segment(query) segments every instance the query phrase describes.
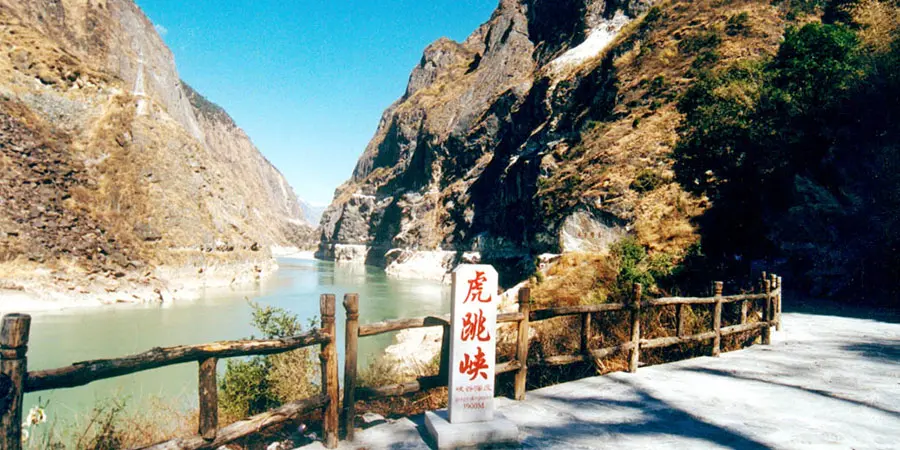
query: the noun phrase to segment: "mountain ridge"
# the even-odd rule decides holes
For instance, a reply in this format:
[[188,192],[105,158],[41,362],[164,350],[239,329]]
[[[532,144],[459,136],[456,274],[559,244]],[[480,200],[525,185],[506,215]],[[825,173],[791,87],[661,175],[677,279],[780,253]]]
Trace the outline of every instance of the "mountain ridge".
[[[269,246],[308,246],[313,232],[291,187],[224,110],[208,101],[180,81],[173,56],[149,20],[131,0],[85,1],[78,0],[0,1],[0,75],[0,93],[5,137],[17,145],[4,148],[3,165],[14,170],[4,185],[14,205],[0,215],[1,253],[7,284],[21,287],[24,293],[45,299],[100,297],[102,301],[166,300],[189,288],[254,281],[274,268]],[[37,160],[40,172],[34,173],[32,160]],[[22,186],[35,186],[32,194]]]
[[[655,256],[672,264],[682,259],[700,239],[695,220],[708,206],[708,201],[687,192],[675,179],[670,158],[678,138],[676,130],[680,117],[674,102],[699,73],[694,67],[720,65],[756,55],[773,55],[785,26],[779,7],[756,1],[737,1],[726,4],[637,1],[608,2],[577,0],[559,2],[502,0],[491,18],[460,44],[441,38],[426,49],[419,65],[413,70],[407,92],[384,113],[375,136],[364,151],[350,179],[338,189],[334,200],[323,216],[318,257],[343,261],[366,261],[399,276],[425,259],[436,268],[428,272],[438,279],[460,261],[487,261],[504,268],[503,283],[513,283],[533,273],[540,255],[582,251],[610,252],[611,244],[632,235]],[[717,59],[707,61],[703,38],[734,15],[747,12],[754,33],[722,37]]]

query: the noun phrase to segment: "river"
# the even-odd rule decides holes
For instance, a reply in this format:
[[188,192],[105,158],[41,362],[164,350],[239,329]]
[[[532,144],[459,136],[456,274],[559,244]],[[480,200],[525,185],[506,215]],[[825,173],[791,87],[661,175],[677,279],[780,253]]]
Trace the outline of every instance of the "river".
[[[339,360],[343,366],[344,311],[340,303],[345,293],[360,293],[360,323],[449,312],[449,288],[432,281],[388,279],[381,269],[359,265],[342,265],[316,260],[278,259],[279,269],[260,285],[241,289],[209,290],[198,300],[174,302],[170,305],[122,305],[33,314],[28,355],[29,371],[65,366],[83,360],[120,357],[149,350],[154,347],[201,343],[250,337],[254,332],[248,300],[287,309],[298,316],[304,324],[319,314],[319,295],[325,293],[336,294]],[[48,414],[65,420],[90,412],[98,403],[114,399],[123,400],[132,408],[160,399],[186,407],[197,405],[197,363],[189,363],[157,369],[92,383],[81,387],[26,394],[25,411],[37,402],[48,403]],[[364,367],[371,358],[393,342],[391,334],[360,339],[360,367]],[[226,364],[220,360],[220,374]]]

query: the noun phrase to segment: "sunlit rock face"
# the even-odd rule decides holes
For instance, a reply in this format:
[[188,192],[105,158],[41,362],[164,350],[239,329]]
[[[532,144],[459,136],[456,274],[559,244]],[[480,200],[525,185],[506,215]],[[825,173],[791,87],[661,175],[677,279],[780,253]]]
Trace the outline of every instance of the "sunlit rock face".
[[165,265],[203,267],[211,264],[270,261],[269,249],[271,245],[309,246],[314,235],[290,186],[225,112],[180,81],[172,54],[148,19],[131,0],[0,0],[0,122],[2,185],[4,208],[0,208],[0,227],[4,238],[0,247],[0,264],[14,260],[109,275],[116,279],[148,279],[149,268]]
[[[650,7],[650,1],[503,0],[490,19],[461,43],[441,38],[426,49],[418,66],[413,69],[405,95],[384,112],[375,136],[363,152],[350,179],[340,187],[322,219],[319,256],[333,258],[339,245],[365,245],[365,260],[386,266],[401,276],[408,274],[396,257],[410,251],[452,254],[451,261],[429,256],[429,276],[460,261],[465,252],[478,252],[485,261],[510,260],[530,261],[536,253],[557,253],[569,247],[604,248],[624,230],[617,212],[603,211],[606,221],[577,232],[586,220],[565,221],[583,203],[579,200],[559,209],[542,206],[543,182],[565,162],[546,159],[576,146],[587,122],[610,115],[615,97],[612,75],[603,62],[605,52],[623,27]],[[597,239],[577,237],[586,233],[603,235]]]

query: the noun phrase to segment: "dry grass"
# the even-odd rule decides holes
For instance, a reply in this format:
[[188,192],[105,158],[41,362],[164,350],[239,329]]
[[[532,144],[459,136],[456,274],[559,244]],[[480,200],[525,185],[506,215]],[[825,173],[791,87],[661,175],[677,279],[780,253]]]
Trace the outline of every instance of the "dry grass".
[[[442,387],[420,392],[390,398],[358,401],[356,407],[358,414],[369,412],[375,413],[387,417],[399,417],[420,414],[426,411],[439,409],[447,406],[447,387]],[[438,375],[441,356],[439,354],[426,365],[418,365],[412,368],[401,369],[396,361],[383,355],[370,362],[368,366],[359,372],[359,385],[366,387],[382,387],[412,381],[420,377]]]
[[154,397],[143,403],[140,408],[129,408],[124,401],[115,399],[99,402],[90,413],[84,413],[70,420],[61,420],[55,417],[55,412],[50,404],[47,409],[50,422],[30,427],[31,435],[24,445],[26,449],[42,449],[113,450],[123,448],[134,448],[182,436],[188,436],[195,433],[198,425],[198,413],[180,402]]
[[900,9],[895,1],[889,0],[861,0],[850,11],[854,21],[860,25],[859,36],[864,45],[877,53],[885,53],[890,51],[892,45],[900,31]]
[[269,375],[272,383],[272,391],[280,399],[299,399],[308,398],[318,394],[321,390],[320,385],[309,382],[321,373],[314,352],[310,347],[298,350],[270,356],[272,367]]
[[569,253],[561,256],[558,262],[551,266],[542,281],[538,283],[536,278],[532,280],[532,309],[554,306],[564,306],[599,303],[605,302],[608,294],[608,286],[616,279],[617,271],[613,266],[608,255],[588,253]]

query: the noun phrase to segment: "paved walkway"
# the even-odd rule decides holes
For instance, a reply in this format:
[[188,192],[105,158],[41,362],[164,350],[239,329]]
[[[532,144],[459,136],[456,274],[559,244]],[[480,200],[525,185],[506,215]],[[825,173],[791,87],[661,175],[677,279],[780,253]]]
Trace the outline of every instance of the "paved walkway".
[[[709,449],[714,448],[759,449],[770,448],[803,449],[821,448],[864,449],[900,448],[900,324],[864,319],[785,312],[783,332],[773,333],[773,344],[723,354],[720,358],[705,357],[640,369],[636,374],[618,373],[575,381],[528,392],[524,402],[498,398],[497,410],[519,425],[522,444],[511,448]],[[421,416],[377,424],[357,433],[356,442],[341,442],[342,449],[426,449],[428,437]],[[306,448],[321,448],[320,443]]]

